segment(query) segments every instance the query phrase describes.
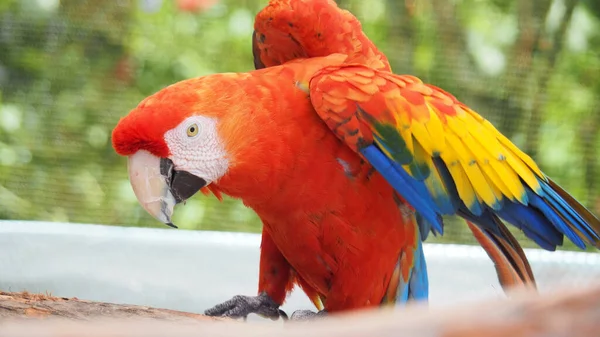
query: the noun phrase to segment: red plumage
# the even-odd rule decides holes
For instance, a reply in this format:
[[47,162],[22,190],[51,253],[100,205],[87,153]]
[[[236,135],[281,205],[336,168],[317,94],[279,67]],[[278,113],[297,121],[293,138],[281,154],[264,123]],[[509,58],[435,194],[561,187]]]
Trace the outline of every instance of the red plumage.
[[[261,287],[278,303],[283,303],[286,293],[295,282],[299,283],[311,298],[320,297],[329,312],[379,305],[388,290],[388,286],[401,252],[413,246],[416,238],[412,216],[398,206],[393,188],[353,151],[337,139],[315,112],[306,93],[292,83],[306,79],[328,62],[337,63],[345,57],[333,57],[326,60],[320,59],[242,74],[216,75],[177,83],[148,98],[119,123],[113,132],[113,143],[117,152],[123,155],[142,149],[162,157],[162,138],[147,136],[163,134],[186,117],[195,114],[219,118],[218,128],[231,162],[228,172],[218,181],[210,185],[210,189],[240,199],[257,213],[264,223],[261,264]],[[162,119],[166,114],[172,119],[168,123]]]

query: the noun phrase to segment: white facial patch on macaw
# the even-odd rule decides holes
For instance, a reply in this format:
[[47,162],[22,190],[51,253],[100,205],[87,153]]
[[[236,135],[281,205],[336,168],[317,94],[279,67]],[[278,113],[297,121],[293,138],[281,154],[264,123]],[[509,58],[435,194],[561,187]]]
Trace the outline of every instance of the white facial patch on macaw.
[[172,156],[168,157],[173,161],[175,170],[181,171],[185,171],[203,179],[209,184],[217,180],[227,172],[229,163],[223,144],[219,137],[217,129],[217,119],[203,116],[191,116],[186,119],[176,127],[166,132],[164,138]]

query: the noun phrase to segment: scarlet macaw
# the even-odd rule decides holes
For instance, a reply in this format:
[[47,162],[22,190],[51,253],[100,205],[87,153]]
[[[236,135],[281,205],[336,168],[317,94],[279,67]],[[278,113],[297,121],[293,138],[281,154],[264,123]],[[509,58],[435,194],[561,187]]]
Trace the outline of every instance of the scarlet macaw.
[[[357,63],[348,63],[348,55],[334,54],[328,56],[297,60],[252,72],[217,74],[178,82],[145,99],[117,124],[111,138],[116,152],[128,158],[130,179],[135,193],[142,206],[158,220],[170,224],[174,206],[190,197],[201,188],[240,199],[257,213],[264,223],[260,277],[268,279],[264,291],[257,296],[239,296],[216,307],[209,313],[237,317],[254,313],[277,318],[288,290],[298,283],[316,305],[323,304],[324,310],[317,314],[377,306],[400,299],[427,297],[426,280],[419,228],[415,223],[415,211],[421,214],[438,234],[443,232],[442,214],[457,214],[492,232],[498,231],[499,217],[522,229],[527,236],[548,250],[562,245],[564,235],[583,249],[587,244],[599,246],[600,221],[543,173],[534,162],[483,118],[451,95],[412,76],[398,75]],[[302,310],[297,317],[312,316]]]

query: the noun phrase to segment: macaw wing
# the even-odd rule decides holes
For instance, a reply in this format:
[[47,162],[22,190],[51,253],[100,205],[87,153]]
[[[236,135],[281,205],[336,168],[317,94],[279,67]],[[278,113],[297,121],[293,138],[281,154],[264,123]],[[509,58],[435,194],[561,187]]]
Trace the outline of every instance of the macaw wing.
[[379,71],[363,65],[351,64],[342,66],[325,68],[313,77],[308,84],[311,101],[316,111],[338,138],[364,157],[425,220],[430,223],[434,232],[443,233],[442,215],[457,214],[486,230],[500,235],[497,216],[516,226],[543,248],[552,250],[563,242],[563,234],[582,249],[587,244],[598,246],[600,239],[600,221],[582,205],[545,175],[531,158],[520,150],[490,123],[451,95],[436,87],[425,84],[416,77]]

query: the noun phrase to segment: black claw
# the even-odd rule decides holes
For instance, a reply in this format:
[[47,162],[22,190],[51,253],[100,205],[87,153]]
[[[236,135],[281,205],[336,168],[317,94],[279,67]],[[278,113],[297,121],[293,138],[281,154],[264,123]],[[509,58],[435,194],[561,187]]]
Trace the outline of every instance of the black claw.
[[235,296],[231,299],[206,310],[204,314],[208,316],[216,316],[236,318],[242,318],[246,319],[249,314],[254,313],[261,316],[275,320],[281,317],[287,320],[287,314],[280,309],[278,304],[273,301],[266,293],[262,293],[257,296],[247,296],[239,295]]
[[287,313],[286,314],[284,310],[279,309],[279,316],[285,321],[289,320]]

